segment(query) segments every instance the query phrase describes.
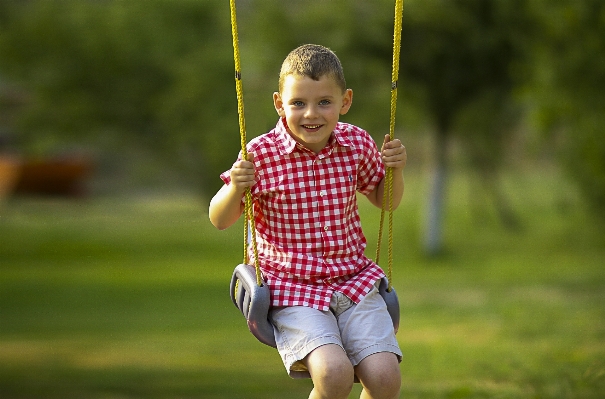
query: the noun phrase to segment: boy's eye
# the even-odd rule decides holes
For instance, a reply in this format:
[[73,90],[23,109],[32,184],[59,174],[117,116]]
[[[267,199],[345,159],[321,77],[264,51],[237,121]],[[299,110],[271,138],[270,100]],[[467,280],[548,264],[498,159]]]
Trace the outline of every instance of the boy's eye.
[[321,100],[319,103],[319,105],[327,105],[331,104],[330,100]]
[[304,106],[304,103],[301,101],[294,101],[293,100],[292,105],[296,107],[300,107]]

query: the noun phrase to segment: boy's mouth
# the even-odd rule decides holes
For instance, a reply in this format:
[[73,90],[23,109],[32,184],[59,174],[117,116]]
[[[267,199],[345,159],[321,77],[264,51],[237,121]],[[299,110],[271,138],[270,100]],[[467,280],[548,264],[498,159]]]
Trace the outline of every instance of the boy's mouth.
[[303,128],[313,130],[318,129],[323,125],[303,125],[302,124]]

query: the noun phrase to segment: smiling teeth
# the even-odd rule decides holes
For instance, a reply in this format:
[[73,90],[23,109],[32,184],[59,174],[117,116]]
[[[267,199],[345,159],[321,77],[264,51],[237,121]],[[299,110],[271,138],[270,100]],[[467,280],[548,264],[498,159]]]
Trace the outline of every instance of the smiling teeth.
[[305,128],[314,129],[321,127],[321,125],[303,125]]

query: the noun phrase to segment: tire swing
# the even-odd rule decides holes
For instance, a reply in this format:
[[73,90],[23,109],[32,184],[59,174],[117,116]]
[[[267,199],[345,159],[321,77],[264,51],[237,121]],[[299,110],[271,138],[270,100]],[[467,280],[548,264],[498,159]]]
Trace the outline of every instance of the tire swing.
[[[248,187],[245,193],[244,218],[244,256],[243,263],[235,267],[230,284],[230,297],[234,304],[238,308],[245,318],[250,332],[261,342],[276,349],[276,344],[273,327],[268,317],[271,302],[269,288],[262,278],[258,257],[251,191]],[[395,334],[398,330],[400,318],[399,305],[397,294],[391,284],[392,277],[393,239],[393,218],[392,205],[393,201],[392,174],[392,169],[387,166],[385,177],[385,191],[389,195],[383,195],[383,199],[375,261],[378,265],[380,254],[385,211],[389,211],[388,236],[388,267],[387,276],[380,281],[379,292],[384,300],[393,323]],[[247,159],[246,136],[238,36],[235,0],[230,0],[231,22],[234,53],[235,74],[242,158]],[[390,140],[394,140],[394,132],[396,108],[402,19],[403,13],[403,0],[396,0],[395,9],[392,78],[390,111]],[[248,257],[248,246],[251,241],[253,246],[254,260],[254,265],[250,264]]]

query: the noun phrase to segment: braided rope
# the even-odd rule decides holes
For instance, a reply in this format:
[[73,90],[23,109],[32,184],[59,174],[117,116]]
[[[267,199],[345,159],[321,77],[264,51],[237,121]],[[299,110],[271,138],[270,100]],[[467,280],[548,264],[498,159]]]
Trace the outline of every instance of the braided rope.
[[[397,98],[397,93],[399,69],[401,39],[402,21],[403,16],[404,0],[396,0],[394,22],[393,56],[392,73],[392,79],[390,109],[390,123],[389,130],[390,140],[394,140]],[[388,285],[387,291],[392,291],[392,271],[393,249],[393,181],[392,168],[387,167],[385,177],[385,182],[377,245],[376,254],[376,263],[378,263],[380,257],[383,225],[384,221],[384,212],[388,209],[389,214],[388,247],[388,269],[387,273]]]
[[[230,11],[234,54],[235,74],[236,88],[238,104],[238,111],[242,159],[246,160],[248,155],[246,145],[246,132],[244,112],[243,93],[243,87],[241,77],[241,71],[239,47],[239,41],[237,27],[236,9],[235,0],[230,0]],[[243,262],[248,264],[248,225],[250,228],[254,252],[256,276],[258,286],[262,286],[262,279],[258,257],[258,251],[256,239],[256,233],[252,202],[252,198],[250,188],[246,188],[245,197],[244,213],[245,217],[244,228],[244,249]]]

